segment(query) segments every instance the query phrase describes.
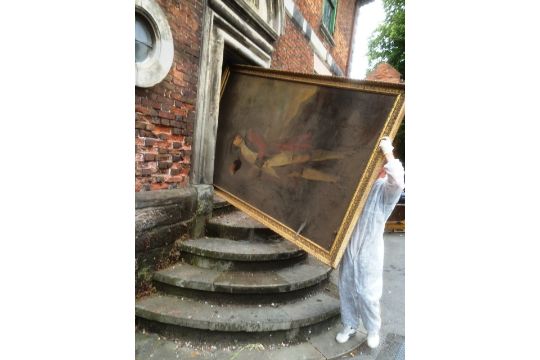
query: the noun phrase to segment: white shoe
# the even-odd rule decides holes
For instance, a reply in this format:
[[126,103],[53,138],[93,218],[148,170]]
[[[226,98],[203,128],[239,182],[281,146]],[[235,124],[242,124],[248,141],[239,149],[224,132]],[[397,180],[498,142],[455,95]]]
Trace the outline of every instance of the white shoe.
[[368,334],[367,339],[367,344],[369,348],[373,349],[378,347],[379,346],[380,338],[378,333],[374,333],[376,334]]
[[345,326],[342,330],[342,331],[338,333],[336,337],[336,341],[339,343],[344,343],[348,341],[350,337],[356,333],[356,330],[349,326]]

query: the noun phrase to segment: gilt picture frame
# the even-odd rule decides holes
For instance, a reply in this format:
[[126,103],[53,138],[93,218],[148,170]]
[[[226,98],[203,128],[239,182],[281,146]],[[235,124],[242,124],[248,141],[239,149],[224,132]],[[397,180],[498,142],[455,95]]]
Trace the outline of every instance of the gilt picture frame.
[[405,90],[404,84],[354,80],[343,78],[286,72],[247,66],[232,66],[223,71],[214,167],[214,187],[217,194],[241,210],[326,264],[336,268],[339,263],[372,185],[383,165],[383,156],[378,149],[378,143],[383,136],[395,137],[404,116]]

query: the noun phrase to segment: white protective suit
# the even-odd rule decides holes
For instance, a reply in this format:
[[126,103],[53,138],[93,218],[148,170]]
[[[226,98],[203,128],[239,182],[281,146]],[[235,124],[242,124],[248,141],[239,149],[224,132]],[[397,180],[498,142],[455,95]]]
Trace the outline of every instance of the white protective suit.
[[385,223],[396,205],[404,188],[404,169],[399,159],[393,159],[385,164],[386,177],[377,179],[372,188],[360,217],[356,225],[342,260],[340,270],[339,287],[342,323],[357,330],[359,317],[369,334],[378,333],[381,327],[380,308],[380,299],[382,295],[383,279],[384,244],[383,237]]

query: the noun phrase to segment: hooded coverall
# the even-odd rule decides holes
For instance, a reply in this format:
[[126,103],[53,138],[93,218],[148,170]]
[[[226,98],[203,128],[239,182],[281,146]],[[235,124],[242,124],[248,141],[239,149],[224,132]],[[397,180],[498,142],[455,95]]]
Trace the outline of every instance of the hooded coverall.
[[342,321],[344,325],[357,330],[359,317],[369,334],[374,334],[379,332],[381,326],[380,307],[380,299],[382,295],[383,277],[384,244],[383,235],[385,223],[397,203],[404,188],[404,169],[399,159],[392,159],[385,164],[386,176],[376,180],[371,190],[361,215],[356,225],[342,260],[340,269],[339,288]]

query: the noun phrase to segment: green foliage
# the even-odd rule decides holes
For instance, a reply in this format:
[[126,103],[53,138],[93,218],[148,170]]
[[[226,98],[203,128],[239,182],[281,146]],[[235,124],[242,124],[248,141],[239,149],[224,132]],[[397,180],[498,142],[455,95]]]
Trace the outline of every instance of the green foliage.
[[405,80],[405,0],[382,0],[386,15],[384,23],[379,26],[370,37],[368,49],[369,72],[380,62],[386,62],[398,70],[402,75]]

